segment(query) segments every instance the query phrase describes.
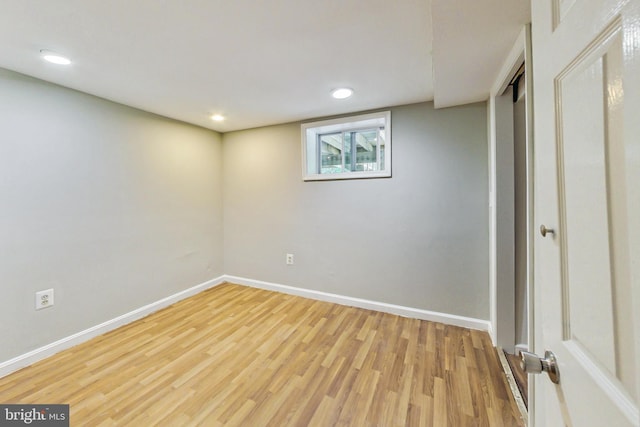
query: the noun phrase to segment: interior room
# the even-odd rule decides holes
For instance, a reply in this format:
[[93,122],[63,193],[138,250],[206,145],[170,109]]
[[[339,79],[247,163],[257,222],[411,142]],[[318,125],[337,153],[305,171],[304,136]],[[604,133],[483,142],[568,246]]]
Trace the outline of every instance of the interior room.
[[[0,0],[0,404],[19,417],[43,405],[63,405],[59,415],[72,425],[551,425],[588,416],[587,403],[576,403],[571,365],[602,374],[576,375],[588,382],[584,389],[603,391],[612,402],[606,413],[622,425],[639,425],[637,239],[620,240],[639,227],[633,216],[637,159],[629,155],[626,170],[593,188],[611,189],[611,182],[623,182],[628,196],[607,197],[611,270],[610,345],[579,338],[586,325],[597,321],[570,304],[569,291],[558,291],[570,306],[573,329],[544,330],[546,316],[537,277],[552,277],[545,261],[550,246],[561,271],[578,271],[580,243],[562,229],[581,230],[571,202],[547,213],[539,202],[538,167],[556,171],[556,163],[534,150],[534,122],[537,135],[554,128],[544,106],[554,104],[543,82],[572,81],[574,68],[562,68],[553,76],[544,75],[547,58],[534,49],[564,35],[542,24],[554,16],[554,28],[575,25],[572,16],[597,10],[607,37],[586,33],[572,58],[591,58],[581,50],[595,39],[607,65],[617,63],[615,26],[636,15],[637,0],[625,0],[612,16],[609,3],[590,0],[587,6],[562,5],[555,8],[514,1],[383,0],[236,2]],[[571,289],[580,306],[596,301],[575,291],[566,274],[556,289]],[[561,164],[558,180],[592,170]],[[607,126],[634,126],[627,116],[605,115]],[[604,74],[610,87],[638,79]],[[624,163],[629,148],[606,156],[606,161]],[[549,337],[561,336],[571,360]],[[558,369],[568,373],[557,386]],[[624,52],[636,59],[638,47]]]

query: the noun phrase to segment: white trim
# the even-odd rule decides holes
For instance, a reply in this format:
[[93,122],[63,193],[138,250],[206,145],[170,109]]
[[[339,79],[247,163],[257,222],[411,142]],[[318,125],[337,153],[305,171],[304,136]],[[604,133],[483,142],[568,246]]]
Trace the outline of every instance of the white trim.
[[222,276],[226,282],[234,283],[251,287],[294,295],[317,300],[394,314],[406,317],[432,321],[468,328],[486,331],[490,331],[490,322],[485,320],[431,311],[369,300],[302,288],[267,282],[229,275]]
[[[499,196],[499,186],[497,170],[500,166],[496,164],[497,160],[497,122],[500,118],[498,115],[496,98],[503,94],[514,74],[525,60],[525,52],[528,28],[524,26],[511,48],[494,80],[487,105],[488,137],[489,151],[488,155],[489,169],[489,200],[488,204],[489,214],[489,293],[491,336],[494,346],[500,346],[511,347],[514,343],[508,344],[504,337],[514,335],[509,330],[505,331],[504,325],[499,325],[501,314],[498,300],[498,296],[502,291],[499,287],[498,278],[504,265],[499,260],[497,235],[498,225],[497,217],[501,208],[496,204]],[[515,328],[515,317],[512,323]]]
[[142,318],[154,312],[208,289],[224,283],[224,276],[220,276],[203,283],[184,290],[102,323],[56,341],[6,361],[0,363],[0,377],[2,377],[59,352],[77,345],[97,336],[104,334],[117,328]]
[[487,323],[487,328],[486,330],[489,335],[491,340],[492,340],[492,344],[495,348],[494,335],[493,325],[492,322],[489,320],[484,321]]
[[493,97],[503,94],[514,74],[525,60],[524,49],[526,41],[526,26],[522,28],[509,53],[506,57],[500,70],[497,75],[489,95]]
[[487,102],[488,153],[489,189],[488,188],[489,195],[488,208],[489,220],[489,285],[490,331],[490,337],[494,346],[498,346],[497,333],[497,282],[496,278],[497,268],[496,257],[497,259],[497,241],[496,230],[497,226],[496,209],[496,117],[495,96],[490,96]]

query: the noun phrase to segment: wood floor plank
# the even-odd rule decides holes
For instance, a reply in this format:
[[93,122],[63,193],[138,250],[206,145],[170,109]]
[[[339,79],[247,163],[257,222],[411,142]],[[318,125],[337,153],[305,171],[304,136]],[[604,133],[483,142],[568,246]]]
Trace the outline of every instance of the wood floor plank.
[[223,284],[0,379],[0,403],[69,403],[73,425],[120,426],[138,425],[213,426],[381,426],[524,426],[487,333],[442,324],[349,307],[230,284]]

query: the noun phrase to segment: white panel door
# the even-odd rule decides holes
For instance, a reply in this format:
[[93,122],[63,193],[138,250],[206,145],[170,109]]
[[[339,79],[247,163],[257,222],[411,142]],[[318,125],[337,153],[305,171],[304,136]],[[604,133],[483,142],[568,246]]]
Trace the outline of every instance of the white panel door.
[[535,352],[541,356],[547,350],[554,352],[559,363],[560,381],[556,386],[545,374],[534,377],[534,420],[536,426],[640,426],[638,407],[640,388],[640,51],[640,0],[532,0],[534,130],[534,217],[537,226],[543,225],[555,231],[544,236],[539,232],[534,239]]

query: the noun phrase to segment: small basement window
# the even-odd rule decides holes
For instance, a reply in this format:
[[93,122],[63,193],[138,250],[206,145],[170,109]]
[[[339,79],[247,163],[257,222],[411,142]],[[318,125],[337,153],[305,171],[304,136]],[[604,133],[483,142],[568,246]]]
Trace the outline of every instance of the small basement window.
[[304,181],[391,177],[391,115],[390,111],[381,112],[302,124],[303,177]]

